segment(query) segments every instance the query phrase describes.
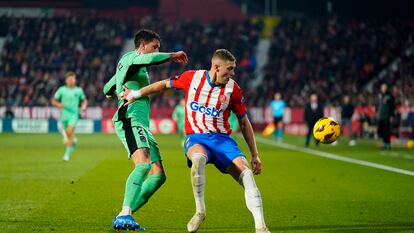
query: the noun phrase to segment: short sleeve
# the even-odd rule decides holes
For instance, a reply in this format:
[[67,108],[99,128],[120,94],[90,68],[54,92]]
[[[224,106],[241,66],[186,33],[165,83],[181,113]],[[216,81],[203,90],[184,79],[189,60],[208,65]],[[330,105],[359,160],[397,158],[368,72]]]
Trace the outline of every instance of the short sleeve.
[[80,100],[85,100],[86,97],[85,96],[83,89],[79,88],[80,94]]
[[54,100],[55,99],[59,101],[61,101],[62,95],[62,88],[58,88],[58,89],[55,94],[54,96]]
[[196,71],[192,70],[190,71],[186,71],[180,75],[170,79],[170,86],[178,90],[183,90],[187,91],[190,85],[195,72]]
[[247,114],[247,110],[245,102],[245,97],[244,99],[243,93],[239,86],[235,83],[232,94],[231,99],[232,100],[231,109],[237,116],[240,119],[244,118]]

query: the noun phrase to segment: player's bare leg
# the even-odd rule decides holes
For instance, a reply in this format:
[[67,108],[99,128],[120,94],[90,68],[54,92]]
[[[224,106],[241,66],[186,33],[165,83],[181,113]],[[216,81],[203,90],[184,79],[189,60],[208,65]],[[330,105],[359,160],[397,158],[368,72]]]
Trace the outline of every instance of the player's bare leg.
[[66,142],[66,150],[63,159],[65,161],[69,161],[70,157],[70,155],[74,150],[73,145],[74,131],[75,129],[73,125],[68,125],[67,129],[66,130],[67,139]]
[[265,223],[264,218],[262,203],[260,192],[257,187],[253,175],[253,173],[249,167],[245,157],[240,156],[233,160],[233,163],[229,166],[227,170],[230,175],[243,186],[245,195],[246,206],[252,214],[255,222],[256,233],[270,233]]
[[194,215],[187,224],[187,228],[188,232],[196,232],[205,218],[206,215],[204,198],[205,178],[205,167],[208,160],[207,153],[201,145],[196,144],[189,148],[187,155],[192,162],[191,173],[191,178],[193,190],[194,197],[196,206],[196,211]]
[[59,120],[58,125],[58,130],[61,134],[63,138],[63,144],[65,144],[66,145],[68,138],[65,130],[61,122]]

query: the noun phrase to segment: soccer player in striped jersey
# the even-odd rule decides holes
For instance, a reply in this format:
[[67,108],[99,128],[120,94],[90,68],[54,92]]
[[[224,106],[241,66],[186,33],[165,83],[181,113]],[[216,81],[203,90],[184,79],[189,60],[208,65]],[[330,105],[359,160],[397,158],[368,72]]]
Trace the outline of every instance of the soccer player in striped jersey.
[[[132,214],[142,207],[162,184],[165,182],[166,178],[158,145],[149,129],[150,111],[150,101],[148,97],[140,99],[132,104],[126,106],[120,97],[118,103],[118,109],[113,118],[116,133],[126,149],[129,157],[135,165],[134,169],[129,176],[126,182],[125,192],[122,210],[115,218],[112,223],[113,227],[118,230],[144,230],[133,218]],[[134,40],[136,49],[123,55],[118,63],[116,73],[104,86],[104,94],[108,97],[112,97],[117,94],[120,96],[124,86],[134,90],[138,90],[150,84],[150,82],[147,70],[148,66],[160,64],[171,60],[182,65],[188,61],[187,55],[182,51],[171,53],[165,53],[159,52],[160,42],[160,38],[158,34],[149,30],[140,30],[136,35]]]
[[[244,98],[241,90],[237,83],[232,79],[235,75],[236,59],[228,50],[220,49],[215,51],[212,58],[212,65],[209,71],[205,70],[193,70],[187,71],[174,78],[160,81],[136,91],[125,88],[122,98],[128,101],[126,105],[133,104],[136,99],[145,98],[150,94],[157,93],[169,88],[184,90],[186,94],[185,115],[185,128],[187,136],[184,147],[191,173],[191,177],[196,207],[196,212],[187,225],[188,232],[196,232],[204,219],[206,215],[204,199],[205,175],[205,167],[207,163],[213,163],[222,173],[229,174],[244,187],[246,205],[254,217],[256,233],[270,233],[265,223],[264,218],[261,196],[254,179],[253,174],[261,174],[262,166],[256,145],[253,129],[247,115],[247,111]],[[252,156],[250,162],[252,166],[251,170],[245,157],[234,140],[229,136],[231,132],[229,121],[230,111],[234,112],[239,120],[240,128]]]

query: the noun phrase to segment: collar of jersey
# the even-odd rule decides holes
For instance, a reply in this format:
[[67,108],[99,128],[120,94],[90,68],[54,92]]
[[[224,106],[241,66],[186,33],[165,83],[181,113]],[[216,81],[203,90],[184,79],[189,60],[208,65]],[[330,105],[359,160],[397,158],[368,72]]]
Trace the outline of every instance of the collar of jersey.
[[212,88],[216,87],[216,85],[212,83],[208,72],[206,69],[205,74],[207,75],[205,75],[207,80],[209,84]]

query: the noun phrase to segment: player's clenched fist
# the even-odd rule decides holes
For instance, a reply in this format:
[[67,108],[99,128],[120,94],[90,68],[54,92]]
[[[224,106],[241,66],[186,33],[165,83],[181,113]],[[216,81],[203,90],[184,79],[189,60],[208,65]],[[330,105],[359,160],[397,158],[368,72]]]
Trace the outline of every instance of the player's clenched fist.
[[183,51],[179,51],[177,52],[171,53],[171,60],[176,63],[181,64],[186,64],[188,62],[188,58],[187,54]]

